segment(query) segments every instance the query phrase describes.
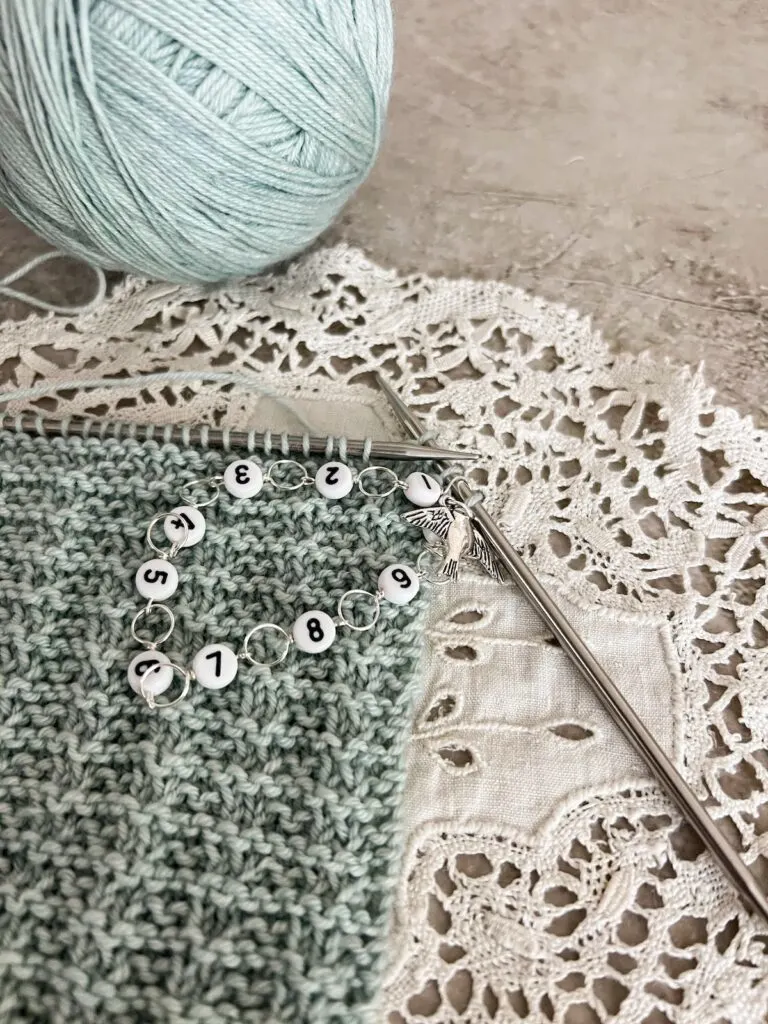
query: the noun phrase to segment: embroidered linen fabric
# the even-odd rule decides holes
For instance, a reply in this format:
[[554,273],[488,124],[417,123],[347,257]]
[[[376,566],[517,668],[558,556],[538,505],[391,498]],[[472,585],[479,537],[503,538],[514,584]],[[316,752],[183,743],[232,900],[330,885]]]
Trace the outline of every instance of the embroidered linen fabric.
[[[226,453],[146,443],[28,437],[4,430],[0,439],[0,1021],[343,1022],[363,1020],[378,983],[392,877],[399,853],[395,820],[404,775],[402,756],[421,635],[419,600],[404,608],[387,607],[371,633],[342,632],[325,655],[303,656],[295,651],[271,674],[243,665],[231,686],[215,692],[196,686],[179,708],[152,713],[126,684],[126,665],[139,646],[130,637],[130,622],[141,605],[132,578],[147,554],[143,532],[154,513],[175,507],[185,483],[223,471]],[[271,494],[269,488],[250,502],[223,498],[209,510],[205,540],[179,555],[181,586],[170,602],[179,628],[163,648],[180,665],[208,642],[238,644],[258,621],[289,625],[299,613],[315,606],[334,614],[339,596],[348,588],[371,588],[384,564],[414,559],[421,548],[419,533],[401,522],[402,498],[373,502],[356,493],[334,504],[312,492]],[[141,632],[158,632],[158,617],[149,617]]]
[[[497,282],[444,281],[380,269],[354,251],[342,248],[313,253],[280,275],[216,293],[129,281],[98,311],[77,319],[33,320],[0,328],[0,358],[18,386],[106,374],[138,378],[132,391],[67,392],[54,401],[18,402],[13,408],[171,423],[195,422],[244,427],[279,421],[284,412],[236,384],[140,387],[140,374],[168,369],[241,371],[294,400],[324,431],[394,436],[397,429],[371,386],[370,369],[383,368],[444,444],[477,445],[484,455],[475,477],[512,539],[567,610],[693,786],[761,877],[766,879],[768,758],[767,653],[768,437],[751,422],[716,404],[700,373],[644,359],[612,356],[586,318]],[[700,1024],[701,1020],[759,1024],[768,1005],[768,969],[763,925],[745,914],[727,884],[522,602],[477,576],[432,596],[404,799],[408,839],[390,941],[390,969],[378,1004],[380,1021],[490,1024],[522,1020],[563,1024]]]

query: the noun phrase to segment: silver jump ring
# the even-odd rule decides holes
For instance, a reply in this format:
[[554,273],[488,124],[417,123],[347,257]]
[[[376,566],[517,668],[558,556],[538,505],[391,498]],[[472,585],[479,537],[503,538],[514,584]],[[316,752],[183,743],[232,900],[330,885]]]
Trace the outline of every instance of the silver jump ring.
[[[381,609],[381,600],[380,596],[361,589],[353,589],[343,594],[338,601],[337,611],[339,622],[350,629],[357,632],[362,632],[367,631],[373,628],[379,620]],[[344,602],[355,595],[361,595],[370,598],[374,603],[374,607],[372,620],[368,624],[359,625],[355,624],[346,617],[343,610]]]
[[433,585],[440,586],[445,585],[452,582],[450,576],[430,574],[429,569],[425,569],[422,563],[425,557],[436,555],[440,553],[430,548],[425,548],[420,553],[417,559],[416,566],[417,572],[420,578]]
[[148,670],[142,677],[140,688],[141,695],[150,709],[167,709],[175,706],[185,699],[189,692],[192,676],[191,671],[180,666],[172,662],[168,662],[165,667],[169,667],[180,674],[184,680],[182,691],[178,697],[170,701],[157,701],[154,695],[145,691],[143,684],[145,678],[153,669]]
[[[219,500],[221,489],[221,478],[215,477],[209,478],[201,478],[191,481],[181,493],[182,504],[199,509],[209,507]],[[203,485],[213,488],[213,494],[208,500],[201,502],[195,502],[190,495],[190,491],[194,488]]]
[[152,532],[156,524],[178,514],[174,512],[164,512],[154,516],[148,525],[146,533],[146,541],[151,550],[163,558],[170,559],[174,558],[178,553],[180,549],[186,545],[189,537],[189,526],[183,518],[180,520],[184,530],[182,541],[174,541],[168,549],[159,547],[155,542],[152,536]]
[[[292,641],[291,636],[281,627],[275,624],[269,623],[263,623],[252,628],[247,634],[243,641],[241,651],[241,656],[251,664],[260,668],[272,668],[282,663],[287,657]],[[252,656],[249,649],[249,645],[251,640],[256,633],[270,629],[274,630],[282,636],[285,642],[285,646],[281,654],[271,661],[267,662],[259,661]]]
[[[287,491],[295,491],[308,484],[313,482],[312,478],[308,476],[303,466],[295,460],[289,459],[281,459],[273,463],[269,468],[264,479],[277,489]],[[274,472],[279,466],[287,466],[296,467],[301,474],[301,478],[298,482],[291,484],[275,479]]]
[[[403,485],[394,471],[387,467],[372,466],[364,469],[359,473],[357,480],[357,485],[361,493],[369,497],[378,498],[383,498],[395,493],[393,492]],[[390,481],[390,485],[388,489],[383,491],[372,491],[366,488],[364,481],[367,475],[372,475],[377,473],[384,474]]]
[[469,489],[470,493],[466,503],[462,503],[462,508],[468,510],[471,516],[471,506],[482,499],[482,493],[478,490],[477,485],[464,475],[460,475],[452,478],[449,482],[449,490],[453,490],[456,484],[463,483]]
[[[147,605],[140,609],[133,618],[131,626],[131,635],[133,639],[147,649],[152,651],[168,640],[175,628],[175,616],[171,609],[161,603],[154,603],[150,601]],[[159,638],[152,640],[144,639],[137,634],[137,627],[143,619],[147,617],[155,610],[161,611],[167,617],[168,625],[165,631]]]

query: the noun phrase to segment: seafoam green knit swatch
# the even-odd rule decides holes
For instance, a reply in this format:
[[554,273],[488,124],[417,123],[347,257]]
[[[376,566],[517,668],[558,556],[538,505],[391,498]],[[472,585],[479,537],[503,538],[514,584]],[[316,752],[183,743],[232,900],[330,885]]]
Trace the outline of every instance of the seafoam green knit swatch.
[[[357,1022],[377,989],[393,873],[398,858],[397,811],[403,779],[403,754],[420,643],[423,602],[385,608],[372,633],[341,632],[331,650],[317,657],[293,652],[272,674],[243,666],[233,685],[214,693],[194,684],[188,700],[172,711],[150,711],[128,688],[124,668],[136,648],[128,629],[141,602],[132,585],[136,567],[148,556],[143,534],[152,515],[175,507],[185,482],[222,471],[231,455],[135,441],[50,439],[0,431],[0,1021],[55,1024],[235,1022]],[[247,503],[226,496],[209,511],[206,539],[179,558],[180,589],[169,602],[178,616],[178,629],[164,650],[185,665],[203,644],[221,641],[237,647],[250,626],[265,620],[286,626],[311,606],[334,613],[339,595],[352,587],[374,588],[379,570],[392,561],[413,561],[421,547],[419,532],[401,522],[402,495],[374,503],[356,492],[340,502],[328,502],[309,488],[290,494],[269,490]]]

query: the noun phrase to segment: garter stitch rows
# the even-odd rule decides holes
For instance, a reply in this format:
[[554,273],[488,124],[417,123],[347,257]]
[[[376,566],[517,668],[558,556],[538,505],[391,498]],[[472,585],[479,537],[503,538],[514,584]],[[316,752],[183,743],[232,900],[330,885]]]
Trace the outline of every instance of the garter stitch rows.
[[[173,507],[185,482],[223,470],[227,453],[139,442],[39,438],[2,430],[0,437],[0,1022],[98,1023],[355,1022],[364,1019],[377,985],[397,843],[397,806],[403,780],[402,758],[420,643],[423,602],[386,608],[371,634],[342,633],[324,656],[295,653],[269,677],[244,666],[234,684],[216,694],[194,685],[189,698],[171,713],[150,712],[126,685],[130,620],[141,603],[133,589],[133,570],[146,555],[143,532],[153,513]],[[400,495],[373,504],[356,492],[341,503],[329,503],[312,492],[264,492],[250,504],[224,499],[210,511],[207,537],[178,560],[182,581],[172,603],[180,624],[165,651],[184,664],[204,642],[239,644],[248,626],[264,620],[286,624],[313,605],[334,613],[337,598],[346,588],[374,586],[378,570],[388,562],[415,559],[421,537],[400,521]]]

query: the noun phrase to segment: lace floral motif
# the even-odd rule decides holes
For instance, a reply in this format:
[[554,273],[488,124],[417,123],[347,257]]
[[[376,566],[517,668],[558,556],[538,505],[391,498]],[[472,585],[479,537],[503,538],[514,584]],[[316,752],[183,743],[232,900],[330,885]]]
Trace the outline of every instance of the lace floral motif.
[[[656,692],[646,709],[685,776],[759,873],[768,855],[768,437],[748,420],[717,406],[698,373],[644,359],[613,357],[584,318],[503,285],[398,276],[341,247],[307,256],[286,273],[215,293],[128,280],[101,309],[80,318],[37,318],[0,327],[0,367],[19,388],[74,378],[139,376],[166,370],[258,375],[259,387],[290,397],[321,429],[352,434],[395,430],[370,386],[374,367],[388,374],[442,442],[480,447],[483,464],[472,471],[517,547],[572,611],[635,706]],[[519,601],[470,576],[458,590],[436,596],[425,669],[425,699],[417,715],[406,804],[411,828],[392,941],[393,961],[380,1014],[393,1023],[537,1021],[642,1024],[761,1021],[768,1004],[766,938],[634,759]],[[17,402],[10,410],[255,427],[263,413],[253,392],[233,377],[211,385],[136,383],[131,391],[103,388]],[[530,751],[526,773],[504,773],[505,752]],[[554,782],[544,769],[559,761],[569,765]]]

